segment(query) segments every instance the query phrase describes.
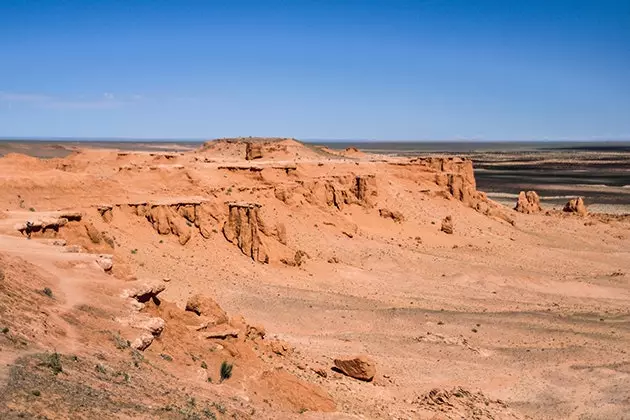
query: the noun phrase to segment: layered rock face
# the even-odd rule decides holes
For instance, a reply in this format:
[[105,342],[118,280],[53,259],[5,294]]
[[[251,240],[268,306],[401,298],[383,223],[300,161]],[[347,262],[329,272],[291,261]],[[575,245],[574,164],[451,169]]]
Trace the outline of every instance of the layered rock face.
[[518,212],[527,214],[536,213],[542,211],[540,204],[540,198],[535,191],[520,191],[516,205],[514,209]]
[[246,160],[251,160],[258,159],[263,157],[262,148],[262,144],[258,143],[255,143],[250,142],[246,143]]
[[171,200],[151,203],[147,202],[124,204],[108,206],[100,206],[98,210],[104,221],[110,223],[113,219],[113,208],[126,209],[139,216],[145,217],[159,234],[166,235],[172,234],[178,237],[180,244],[185,245],[190,239],[194,230],[198,230],[204,238],[209,238],[219,219],[218,211],[208,202],[202,199],[175,199]]
[[228,241],[238,246],[241,251],[255,261],[269,263],[269,257],[260,235],[258,210],[261,205],[253,203],[236,203],[228,203],[229,211],[228,218],[223,227],[223,234]]

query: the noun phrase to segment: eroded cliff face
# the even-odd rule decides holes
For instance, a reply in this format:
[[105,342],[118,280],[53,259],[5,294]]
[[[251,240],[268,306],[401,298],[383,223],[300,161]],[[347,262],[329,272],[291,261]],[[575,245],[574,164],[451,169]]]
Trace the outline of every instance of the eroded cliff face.
[[258,214],[259,204],[253,203],[234,202],[228,204],[229,209],[228,218],[223,227],[223,234],[228,241],[236,245],[245,255],[250,257],[255,261],[265,263],[269,263],[269,256],[262,241],[259,229],[260,222]]

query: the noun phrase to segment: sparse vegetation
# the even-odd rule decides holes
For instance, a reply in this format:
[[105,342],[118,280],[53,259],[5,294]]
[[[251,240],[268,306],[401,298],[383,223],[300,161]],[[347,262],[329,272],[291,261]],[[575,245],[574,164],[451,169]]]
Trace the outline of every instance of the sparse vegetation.
[[126,349],[130,347],[130,342],[122,337],[119,333],[114,333],[112,337],[115,345],[118,349],[122,350]]
[[42,393],[38,390],[33,390],[32,393],[32,395],[39,397],[41,394]]
[[205,361],[204,360],[201,364],[201,368],[206,369],[207,369],[207,365]]
[[299,411],[300,414],[302,414],[308,411],[309,410],[305,408],[301,408]]
[[204,408],[202,411],[205,417],[214,420],[216,420],[216,416],[214,412],[213,412],[208,408]]
[[227,410],[226,409],[223,405],[219,403],[213,402],[212,406],[216,408],[219,413],[224,414],[225,414]]
[[47,355],[44,365],[51,369],[54,375],[58,375],[59,373],[63,372],[63,369],[61,361],[61,356],[59,353],[55,352]]
[[135,254],[133,255],[137,254],[138,250],[136,249],[132,249],[131,252],[131,254]]
[[9,328],[7,327],[3,327],[1,331],[2,331],[3,334],[7,334],[9,332]]
[[47,287],[43,289],[42,293],[50,298],[53,298],[53,293],[51,289]]
[[212,377],[208,377],[207,380],[207,382],[212,383],[213,381]]
[[95,370],[100,373],[104,374],[106,373],[106,369],[102,364],[98,364],[95,366]]
[[30,212],[35,212],[36,211],[35,208],[31,207],[29,209]]
[[173,359],[170,355],[166,354],[160,354],[160,357],[165,360],[171,362],[173,361]]
[[229,379],[232,375],[232,371],[233,365],[227,362],[228,361],[223,361],[221,365],[220,372],[220,378],[221,376],[220,382],[222,382],[225,380]]

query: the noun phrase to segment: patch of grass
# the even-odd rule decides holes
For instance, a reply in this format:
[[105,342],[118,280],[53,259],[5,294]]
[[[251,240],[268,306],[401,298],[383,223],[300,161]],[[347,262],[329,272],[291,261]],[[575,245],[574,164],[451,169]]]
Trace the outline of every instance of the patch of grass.
[[50,298],[53,298],[53,293],[51,289],[47,287],[43,289],[42,293]]
[[44,363],[44,365],[51,369],[54,375],[58,375],[59,373],[63,372],[63,369],[61,361],[61,356],[59,353],[55,352],[51,354],[48,354]]
[[201,366],[202,367],[200,368],[207,369],[207,365],[205,361],[202,361]]
[[222,382],[225,380],[229,379],[232,375],[232,371],[233,365],[227,362],[228,361],[223,361],[221,365],[220,372],[220,378],[221,376],[220,382]]
[[214,420],[216,420],[217,417],[216,416],[214,412],[213,412],[208,408],[204,408],[202,411],[205,417]]
[[226,409],[223,405],[219,403],[213,402],[212,405],[215,409],[216,408],[219,413],[224,414],[225,414],[227,410]]
[[30,393],[32,393],[32,395],[39,397],[41,394],[42,393],[38,390],[34,390]]
[[119,333],[114,333],[112,337],[115,345],[118,349],[122,350],[126,349],[130,347],[130,342],[122,337]]

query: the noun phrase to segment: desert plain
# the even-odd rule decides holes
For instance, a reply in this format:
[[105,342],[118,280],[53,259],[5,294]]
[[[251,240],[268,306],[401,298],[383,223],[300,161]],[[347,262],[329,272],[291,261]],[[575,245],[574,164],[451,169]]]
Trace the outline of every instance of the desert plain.
[[[583,209],[540,206],[535,194],[523,194],[517,212],[515,203],[495,202],[477,187],[473,157],[375,154],[352,148],[341,150],[306,145],[294,139],[241,138],[212,140],[198,147],[180,149],[46,146],[44,151],[10,150],[0,158],[0,418],[338,419],[630,419],[630,216]],[[348,359],[358,365],[359,375],[340,368]]]

